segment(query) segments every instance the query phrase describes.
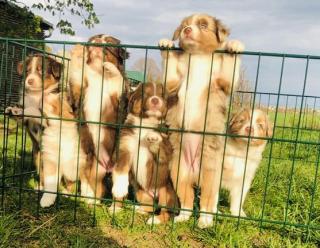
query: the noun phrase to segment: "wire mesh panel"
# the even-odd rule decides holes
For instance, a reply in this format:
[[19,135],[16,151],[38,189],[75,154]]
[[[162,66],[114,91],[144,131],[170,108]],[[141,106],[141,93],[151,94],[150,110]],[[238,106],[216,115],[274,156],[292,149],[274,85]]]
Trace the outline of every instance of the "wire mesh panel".
[[[222,159],[220,165],[218,211],[204,211],[209,215],[214,216],[214,227],[230,222],[237,227],[244,225],[254,225],[261,228],[294,228],[319,238],[320,220],[319,175],[320,101],[318,92],[319,56],[246,52],[233,56],[243,60],[238,86],[233,82],[223,111],[225,120],[223,132],[214,133],[206,124],[215,120],[211,113],[209,94],[203,96],[205,109],[195,110],[206,113],[200,117],[206,121],[199,130],[190,130],[185,126],[176,127],[167,122],[167,110],[175,106],[177,99],[169,96],[166,90],[168,65],[163,67],[163,77],[155,67],[161,67],[160,48],[155,46],[122,45],[118,42],[104,37],[86,43],[15,40],[1,38],[0,84],[1,88],[1,182],[1,208],[5,210],[26,209],[39,216],[47,211],[59,211],[67,206],[74,221],[83,207],[88,209],[94,223],[101,214],[108,214],[109,221],[115,224],[140,225],[140,211],[146,211],[152,214],[146,220],[153,227],[162,216],[172,228],[176,225],[174,217],[182,210],[192,213],[191,227],[196,227],[198,216],[203,214],[200,197],[206,193],[200,187],[202,178],[197,174],[194,185],[187,193],[192,196],[192,209],[182,209],[177,187],[168,163],[173,156],[184,157],[182,149],[174,150],[172,146],[184,144],[186,137],[200,136],[199,147],[204,147],[211,137],[221,137]],[[242,182],[237,185],[241,203],[238,214],[230,212],[230,198],[235,197],[222,180],[228,181],[228,162],[236,169],[239,163],[236,155],[230,155],[233,146],[240,147],[245,153],[238,155],[246,160],[244,168],[231,172],[240,176]],[[252,176],[252,185],[245,187],[247,172],[251,170],[250,161],[256,155],[247,144],[251,139],[258,144],[267,143],[266,148],[261,150],[262,158]],[[257,109],[267,116],[270,133],[257,138],[252,130],[257,120]],[[249,117],[249,134],[229,132],[237,119],[245,109]],[[158,111],[156,123],[146,120],[148,108]],[[117,177],[116,167],[121,167],[121,177],[116,189],[112,187],[112,176]],[[126,71],[140,76],[141,85],[137,86],[137,79],[126,78]],[[201,156],[209,156],[205,150],[198,150],[200,167],[192,170],[201,170]],[[175,112],[176,118],[182,118],[193,110],[189,108],[182,113]],[[145,144],[149,144],[151,157],[146,157]],[[16,84],[16,70],[22,79],[20,85]],[[212,61],[222,52],[212,53]],[[20,92],[18,104],[14,92]],[[148,163],[147,172],[140,163]],[[176,132],[176,144],[171,143]],[[177,49],[161,50],[168,53]],[[192,62],[192,55],[189,56],[189,67]],[[146,183],[149,187],[141,185],[141,180]],[[34,72],[38,78],[29,77]],[[160,100],[162,108],[156,109]],[[206,178],[208,184],[214,178]],[[160,145],[152,146],[160,140]],[[50,45],[53,51],[47,52]],[[214,83],[211,90],[216,90]],[[120,208],[124,212],[119,215]],[[245,214],[241,213],[243,207]]]

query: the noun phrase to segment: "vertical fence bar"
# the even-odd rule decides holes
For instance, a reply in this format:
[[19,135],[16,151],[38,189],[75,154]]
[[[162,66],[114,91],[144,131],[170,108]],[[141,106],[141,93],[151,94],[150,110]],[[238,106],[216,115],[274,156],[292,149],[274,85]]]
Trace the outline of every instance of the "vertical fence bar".
[[267,193],[267,189],[269,184],[270,168],[271,166],[272,154],[274,142],[273,140],[275,133],[277,122],[278,112],[280,99],[280,95],[282,84],[283,75],[285,60],[285,54],[282,58],[282,60],[280,76],[278,91],[277,98],[276,106],[276,110],[273,128],[273,134],[270,141],[271,141],[270,149],[269,154],[267,171],[266,176],[266,180],[264,188],[263,200],[262,207],[260,222],[260,230],[262,229],[263,225],[264,216],[266,200]]
[[309,65],[309,57],[308,55],[305,71],[305,75],[304,80],[303,89],[301,97],[301,101],[299,115],[297,127],[296,136],[294,147],[293,161],[292,163],[290,175],[288,191],[288,196],[286,202],[285,213],[285,217],[283,226],[284,228],[287,224],[288,212],[290,196],[291,192],[292,182],[295,164],[296,160],[295,161],[297,150],[297,146],[300,129],[301,119],[302,115],[305,91],[307,80],[308,71]]
[[[142,118],[143,120],[142,113],[143,109],[141,107],[140,109],[140,121],[139,125],[138,144],[138,151],[137,156],[136,173],[135,177],[137,178],[139,167],[140,145],[141,141],[141,134],[143,126],[142,125]],[[146,80],[147,65],[148,55],[148,50],[146,47],[145,52],[145,57],[144,72],[144,76],[142,86],[142,99],[144,99],[144,88]],[[135,218],[136,208],[137,204],[136,201],[136,197],[134,197],[133,203],[132,214],[131,225],[129,226],[133,227]],[[140,202],[139,204],[141,204]]]

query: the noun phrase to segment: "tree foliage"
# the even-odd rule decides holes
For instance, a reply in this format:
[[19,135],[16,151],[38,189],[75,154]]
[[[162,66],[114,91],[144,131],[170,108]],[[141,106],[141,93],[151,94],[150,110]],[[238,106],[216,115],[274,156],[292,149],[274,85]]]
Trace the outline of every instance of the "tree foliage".
[[[59,20],[56,25],[56,28],[58,28],[62,34],[75,35],[75,31],[74,30],[71,22],[67,18],[67,13],[77,17],[81,18],[81,23],[90,29],[94,27],[94,25],[99,23],[99,20],[95,12],[93,4],[91,0],[42,0],[41,2],[33,4],[31,7],[32,9],[36,9],[50,13],[53,16],[57,16]],[[7,0],[10,2],[19,3],[19,0]]]

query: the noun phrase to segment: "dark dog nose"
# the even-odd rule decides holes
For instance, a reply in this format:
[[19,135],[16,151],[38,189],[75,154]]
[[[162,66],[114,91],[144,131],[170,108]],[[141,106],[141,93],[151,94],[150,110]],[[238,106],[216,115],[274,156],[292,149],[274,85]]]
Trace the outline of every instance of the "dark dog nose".
[[151,99],[151,103],[154,105],[158,105],[159,104],[159,100],[158,97],[152,97]]
[[245,129],[246,132],[249,136],[249,134],[253,135],[254,131],[254,129],[252,126],[250,129],[250,126],[247,126]]
[[184,29],[184,33],[187,35],[188,35],[192,32],[192,28],[191,27],[187,27]]
[[34,79],[30,79],[27,81],[28,85],[31,85],[31,87],[34,83]]

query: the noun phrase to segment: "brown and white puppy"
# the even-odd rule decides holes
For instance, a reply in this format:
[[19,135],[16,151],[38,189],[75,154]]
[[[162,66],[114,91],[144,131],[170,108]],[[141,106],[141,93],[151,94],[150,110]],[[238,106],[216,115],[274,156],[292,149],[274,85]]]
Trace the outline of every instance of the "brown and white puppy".
[[115,124],[123,116],[119,116],[119,106],[121,97],[125,89],[125,81],[123,77],[124,60],[129,56],[123,48],[115,47],[111,47],[95,45],[95,43],[104,44],[108,43],[117,45],[121,44],[119,40],[113,37],[105,35],[95,35],[88,40],[92,45],[83,46],[79,45],[75,46],[71,51],[70,74],[69,78],[71,102],[74,110],[78,115],[81,114],[85,121],[89,122],[81,127],[81,133],[82,145],[84,149],[92,158],[88,160],[91,164],[95,157],[99,160],[99,164],[92,164],[91,170],[86,173],[91,174],[91,184],[97,185],[96,192],[96,197],[101,197],[104,192],[103,179],[107,171],[111,166],[111,155],[113,151],[115,142],[115,133],[116,129],[106,124]]
[[[218,49],[224,49],[230,52],[241,52],[244,48],[242,43],[236,40],[232,41],[226,41],[230,31],[217,19],[205,14],[194,14],[184,19],[174,33],[173,40],[161,39],[158,46],[170,48],[174,46],[173,41],[178,39],[181,51],[162,51],[164,78],[167,90],[171,96],[175,96],[177,100],[176,104],[168,110],[167,121],[171,128],[182,128],[188,133],[172,133],[170,137],[174,152],[170,165],[172,179],[181,203],[181,207],[187,211],[180,211],[180,215],[175,217],[176,222],[188,220],[192,213],[194,194],[193,185],[201,186],[200,211],[217,213],[219,179],[222,166],[223,141],[220,136],[210,135],[200,135],[189,131],[221,133],[225,133],[225,111],[231,90],[236,88],[239,75],[240,59],[233,53],[213,53]],[[202,228],[212,225],[213,215],[201,213],[198,224]]]
[[[152,212],[155,198],[159,198],[159,205],[173,208],[177,200],[170,179],[168,164],[172,154],[171,146],[167,137],[153,129],[158,127],[164,119],[167,110],[163,87],[159,84],[150,83],[140,84],[130,97],[129,106],[129,113],[125,122],[126,127],[121,130],[118,160],[117,161],[112,174],[113,182],[112,193],[116,200],[120,200],[128,194],[129,173],[131,177],[131,184],[134,186],[138,202],[142,204],[149,204],[149,206],[141,206],[138,211],[148,212]],[[167,209],[162,209],[159,215],[154,217],[154,224],[162,223],[168,220],[170,216]],[[150,217],[147,223],[151,224],[153,220]],[[129,126],[142,126],[140,127],[131,127]]]
[[232,117],[228,129],[228,134],[243,136],[248,136],[246,137],[228,137],[226,147],[221,186],[230,191],[230,206],[231,214],[233,215],[245,217],[246,216],[243,210],[243,205],[258,167],[262,159],[262,154],[267,143],[267,139],[254,139],[257,138],[266,138],[272,136],[272,126],[269,121],[266,113],[259,109],[254,109],[253,114],[251,109],[244,109]]
[[[42,132],[41,151],[43,160],[42,169],[43,187],[44,193],[40,201],[41,207],[48,207],[54,204],[57,195],[57,191],[62,179],[69,184],[75,182],[80,178],[81,184],[81,195],[91,197],[93,191],[88,182],[85,171],[86,172],[87,156],[78,144],[79,140],[79,136],[77,124],[74,120],[74,115],[70,106],[65,97],[62,99],[62,94],[51,94],[44,98],[43,110],[42,112],[44,116],[43,123],[45,127],[43,133]],[[32,111],[37,111],[28,107],[27,113],[32,115]],[[88,203],[92,203],[94,199],[85,199]],[[37,118],[38,124],[41,123]]]
[[[27,57],[25,61],[18,62],[17,71],[20,76],[25,75],[25,79],[21,88],[19,107],[10,107],[6,108],[6,113],[11,114],[16,117],[21,118],[23,114],[27,116],[28,112],[37,117],[31,118],[25,118],[24,123],[26,125],[26,129],[32,141],[34,162],[38,172],[41,176],[40,170],[41,170],[39,153],[40,149],[40,138],[43,127],[42,123],[35,119],[38,117],[41,118],[42,101],[52,94],[57,94],[59,91],[59,84],[63,65],[51,57],[40,54],[34,54]],[[42,185],[41,178],[40,179],[40,188]]]

